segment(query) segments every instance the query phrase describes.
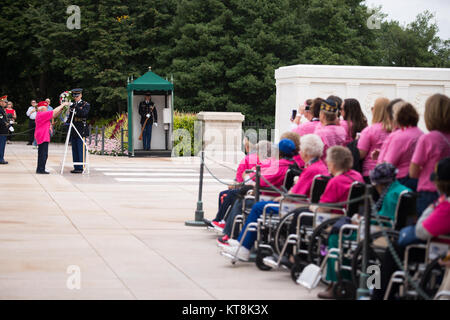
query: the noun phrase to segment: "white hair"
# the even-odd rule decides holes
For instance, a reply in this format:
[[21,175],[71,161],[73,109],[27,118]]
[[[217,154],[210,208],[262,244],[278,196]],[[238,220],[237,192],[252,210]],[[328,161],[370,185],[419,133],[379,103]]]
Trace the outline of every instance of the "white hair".
[[40,108],[39,106],[37,110],[40,111],[41,111],[45,108],[48,108],[45,106],[40,106]]
[[305,134],[307,135],[303,135],[300,139],[300,151],[311,157],[315,158],[318,157],[322,157],[324,148],[324,144],[322,140],[318,135],[314,134]]

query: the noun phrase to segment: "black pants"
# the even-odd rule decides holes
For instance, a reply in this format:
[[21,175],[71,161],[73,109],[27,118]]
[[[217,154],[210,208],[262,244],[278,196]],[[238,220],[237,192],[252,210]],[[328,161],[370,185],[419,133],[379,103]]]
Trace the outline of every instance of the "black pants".
[[47,162],[48,154],[48,147],[49,143],[48,142],[44,142],[44,143],[38,145],[38,159],[36,172],[41,172],[39,173],[45,172],[46,160]]
[[29,134],[29,138],[28,142],[31,143],[33,143],[34,139],[35,128],[36,124],[35,126],[35,120],[30,119],[29,122],[29,130],[30,130]]

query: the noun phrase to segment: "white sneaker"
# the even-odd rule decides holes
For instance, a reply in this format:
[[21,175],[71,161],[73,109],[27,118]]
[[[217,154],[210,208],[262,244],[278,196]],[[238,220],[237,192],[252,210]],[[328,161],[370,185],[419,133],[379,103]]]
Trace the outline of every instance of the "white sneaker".
[[240,242],[234,239],[229,239],[228,242],[229,246],[234,247],[239,246],[240,243],[238,243]]
[[231,255],[236,256],[236,252],[237,254],[237,258],[240,260],[245,261],[249,261],[250,252],[251,251],[246,248],[242,246],[241,247],[237,246],[231,246],[224,248],[223,251]]

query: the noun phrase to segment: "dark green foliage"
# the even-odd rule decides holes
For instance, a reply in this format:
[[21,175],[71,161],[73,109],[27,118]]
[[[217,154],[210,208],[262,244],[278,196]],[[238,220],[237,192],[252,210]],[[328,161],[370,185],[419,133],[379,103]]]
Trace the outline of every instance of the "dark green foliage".
[[248,122],[273,122],[275,106],[275,87],[274,70],[282,66],[297,64],[323,64],[450,67],[450,42],[439,39],[432,15],[426,11],[407,27],[402,27],[395,21],[382,21],[381,30],[371,30],[367,27],[368,13],[363,1],[357,0],[131,0],[126,2],[117,0],[80,0],[76,3],[81,9],[81,30],[68,30],[66,8],[73,3],[68,0],[55,1],[43,0],[2,0],[0,4],[0,94],[7,94],[15,104],[20,123],[26,120],[25,112],[31,98],[40,100],[50,96],[53,107],[58,104],[58,96],[62,91],[77,87],[85,88],[84,98],[92,104],[92,117],[109,117],[126,110],[126,83],[129,76],[136,78],[146,72],[149,65],[161,77],[173,76],[175,89],[175,108],[180,111],[192,112],[207,111],[236,111],[244,113]]

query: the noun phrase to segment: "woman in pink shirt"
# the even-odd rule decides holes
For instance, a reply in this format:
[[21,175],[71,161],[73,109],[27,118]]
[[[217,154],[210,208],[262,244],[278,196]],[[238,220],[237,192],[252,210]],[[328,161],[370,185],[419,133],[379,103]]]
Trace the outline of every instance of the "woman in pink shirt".
[[38,103],[38,112],[36,115],[35,124],[36,122],[35,133],[35,138],[38,145],[38,157],[36,173],[39,174],[49,174],[49,172],[45,171],[46,162],[48,157],[48,147],[50,140],[50,127],[52,119],[58,117],[63,110],[64,106],[67,106],[71,103],[65,102],[61,105],[52,111],[47,111],[48,104],[45,100]]
[[344,146],[347,136],[347,134],[344,128],[336,124],[337,120],[337,113],[338,109],[335,101],[331,100],[325,100],[321,103],[320,112],[320,121],[322,125],[316,127],[314,133],[320,137],[324,143],[324,154],[323,159],[325,158],[326,150],[331,147],[337,145]]
[[417,188],[417,179],[409,177],[409,167],[419,138],[424,134],[417,126],[419,115],[413,106],[409,103],[402,101],[395,104],[393,108],[394,126],[398,129],[391,133],[382,147],[380,153],[378,160],[378,163],[388,162],[394,165],[398,170],[397,178],[400,183],[415,191]]
[[320,106],[323,100],[323,99],[319,98],[315,98],[312,102],[310,106],[306,106],[305,109],[305,116],[309,121],[299,125],[298,127],[291,131],[299,134],[300,137],[301,136],[314,133],[315,130],[317,125],[320,124],[319,116],[320,110]]
[[367,119],[363,113],[360,104],[358,100],[354,99],[345,99],[341,109],[341,114],[344,120],[340,120],[340,124],[345,130],[347,134],[345,145],[346,145],[356,139],[356,134],[360,132],[367,127]]
[[433,171],[438,161],[446,157],[450,157],[450,98],[441,94],[435,94],[426,101],[424,117],[427,129],[431,132],[420,137],[414,152],[409,169],[409,174],[411,178],[418,178],[418,188],[417,211],[420,216],[427,206],[435,201],[438,197],[436,186],[429,180],[430,175]]
[[360,155],[360,159],[363,159],[362,168],[362,172],[365,182],[370,184],[369,172],[375,168],[377,161],[372,159],[371,155],[373,151],[380,149],[392,130],[392,124],[388,112],[387,107],[389,103],[389,99],[381,97],[376,100],[372,109],[372,125],[362,130],[357,146]]

